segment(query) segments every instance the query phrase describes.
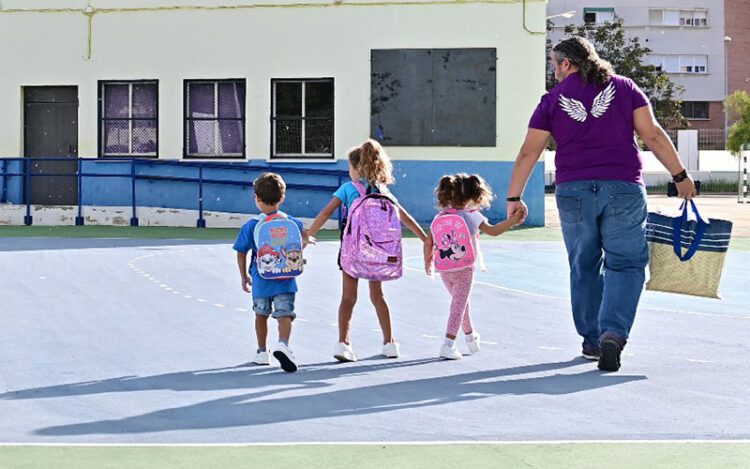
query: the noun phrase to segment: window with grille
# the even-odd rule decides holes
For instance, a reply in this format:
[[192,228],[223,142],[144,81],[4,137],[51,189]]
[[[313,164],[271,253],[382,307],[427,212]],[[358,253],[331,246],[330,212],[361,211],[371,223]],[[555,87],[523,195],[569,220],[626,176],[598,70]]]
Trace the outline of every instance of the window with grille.
[[245,158],[245,102],[246,84],[244,79],[228,79],[226,80],[185,80],[184,85],[185,124],[184,137],[184,157],[189,158]]
[[158,81],[99,81],[99,157],[158,157]]
[[272,79],[272,120],[271,124],[272,140],[272,158],[334,158],[334,81],[331,77],[322,79]]
[[681,111],[684,116],[689,119],[709,119],[709,103],[704,101],[683,101],[681,107]]

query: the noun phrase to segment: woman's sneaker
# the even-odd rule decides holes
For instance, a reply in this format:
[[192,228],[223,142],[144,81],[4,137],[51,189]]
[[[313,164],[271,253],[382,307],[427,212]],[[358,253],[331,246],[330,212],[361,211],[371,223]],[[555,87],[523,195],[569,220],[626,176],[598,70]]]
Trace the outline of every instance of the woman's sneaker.
[[595,346],[584,342],[582,346],[582,358],[589,360],[598,360],[601,355],[601,350],[599,346]]
[[440,351],[440,357],[445,359],[452,360],[462,359],[462,354],[458,350],[454,344],[454,346],[450,346],[446,344],[443,344]]
[[400,348],[398,343],[394,341],[395,342],[390,342],[383,345],[382,350],[382,354],[387,358],[398,358],[400,355]]
[[279,362],[282,369],[287,372],[296,372],[298,368],[296,362],[294,355],[287,345],[282,342],[279,342],[273,355]]
[[334,352],[334,358],[342,362],[354,362],[358,360],[350,344],[340,342],[336,344]]
[[481,348],[481,339],[479,334],[475,331],[465,336],[467,346],[470,353],[474,354],[479,352]]
[[270,360],[268,351],[264,350],[265,351],[259,351],[257,352],[254,360],[253,361],[254,364],[261,365],[268,365],[270,364]]
[[613,372],[618,371],[621,365],[620,358],[623,347],[619,341],[613,338],[607,338],[600,341],[601,355],[598,362],[598,368],[603,371],[611,371]]

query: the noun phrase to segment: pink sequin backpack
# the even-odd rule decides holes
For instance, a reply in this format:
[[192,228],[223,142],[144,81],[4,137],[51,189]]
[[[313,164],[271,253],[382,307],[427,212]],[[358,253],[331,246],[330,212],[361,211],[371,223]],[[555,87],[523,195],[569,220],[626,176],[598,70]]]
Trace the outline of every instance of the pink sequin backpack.
[[376,192],[369,193],[361,181],[352,182],[360,195],[350,206],[342,239],[341,258],[341,267],[346,273],[355,278],[380,281],[394,280],[402,277],[402,246],[401,225],[398,206],[386,195]]

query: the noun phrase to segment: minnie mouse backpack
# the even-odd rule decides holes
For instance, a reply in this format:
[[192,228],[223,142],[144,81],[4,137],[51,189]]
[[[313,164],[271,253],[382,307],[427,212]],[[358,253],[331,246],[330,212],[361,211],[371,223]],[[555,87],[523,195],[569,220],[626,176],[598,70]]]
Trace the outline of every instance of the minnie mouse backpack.
[[434,219],[430,228],[434,243],[435,250],[434,263],[437,272],[448,272],[462,270],[473,266],[477,257],[469,228],[464,218],[459,215],[456,209],[449,209],[439,213]]

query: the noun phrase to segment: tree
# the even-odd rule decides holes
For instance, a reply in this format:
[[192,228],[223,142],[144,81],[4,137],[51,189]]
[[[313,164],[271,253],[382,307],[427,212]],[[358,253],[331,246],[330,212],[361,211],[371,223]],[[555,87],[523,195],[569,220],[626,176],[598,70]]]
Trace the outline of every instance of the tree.
[[750,95],[744,91],[737,91],[727,97],[726,104],[733,115],[738,120],[729,128],[726,148],[735,155],[739,155],[744,145],[750,144]]
[[[564,28],[567,36],[583,36],[592,42],[601,57],[611,63],[616,73],[631,78],[649,97],[657,119],[665,128],[684,128],[689,125],[687,119],[681,114],[681,101],[678,97],[684,92],[684,88],[675,84],[664,71],[644,62],[645,58],[652,50],[642,46],[638,37],[625,38],[624,21],[620,18],[615,18],[614,22],[607,22],[601,25],[587,24],[579,26],[569,25]],[[551,88],[555,83],[553,74],[548,73],[547,80],[547,89]],[[548,39],[547,46],[549,55],[553,46]]]

